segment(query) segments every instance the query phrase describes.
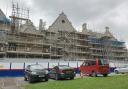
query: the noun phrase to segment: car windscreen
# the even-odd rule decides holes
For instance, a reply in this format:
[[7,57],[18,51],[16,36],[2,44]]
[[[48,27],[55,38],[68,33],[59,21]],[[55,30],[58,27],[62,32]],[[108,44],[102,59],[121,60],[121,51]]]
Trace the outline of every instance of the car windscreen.
[[128,68],[128,65],[122,65],[118,68]]
[[60,64],[59,69],[67,69],[72,68],[66,65],[61,65]]
[[108,64],[108,60],[104,59],[100,59],[99,61],[99,65],[107,65]]
[[30,69],[33,70],[42,70],[44,68],[40,65],[31,65]]

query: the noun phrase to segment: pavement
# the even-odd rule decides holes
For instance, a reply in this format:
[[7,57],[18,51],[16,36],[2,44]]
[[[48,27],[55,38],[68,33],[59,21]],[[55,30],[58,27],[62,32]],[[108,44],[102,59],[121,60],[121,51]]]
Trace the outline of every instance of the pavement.
[[14,78],[7,77],[5,78],[0,78],[0,89],[24,89],[23,86],[25,84],[27,84],[27,82],[25,82],[23,77],[18,77],[16,78],[12,77]]
[[[25,81],[24,82],[24,77],[3,77],[5,78],[0,77],[0,89],[24,89],[24,87],[23,86],[27,84],[29,83]],[[80,74],[76,74],[76,75],[75,79],[80,78],[85,78],[89,76],[80,76]],[[116,74],[112,73],[110,74],[108,75],[111,76],[115,75]],[[51,79],[50,79],[50,81],[56,81]]]
[[[24,89],[24,87],[23,86],[29,83],[23,80],[25,79],[22,77],[0,77],[0,89]],[[77,74],[75,78],[80,78],[79,74]],[[56,81],[51,79],[50,79],[50,81]]]

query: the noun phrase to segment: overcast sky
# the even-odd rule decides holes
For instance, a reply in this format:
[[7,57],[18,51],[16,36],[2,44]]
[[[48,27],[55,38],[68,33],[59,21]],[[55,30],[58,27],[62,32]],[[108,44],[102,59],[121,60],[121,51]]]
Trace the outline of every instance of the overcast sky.
[[[21,7],[25,7],[30,9],[30,17],[34,24],[37,26],[40,18],[47,22],[47,26],[51,25],[61,12],[63,11],[67,16],[72,23],[74,27],[78,30],[80,30],[83,23],[87,23],[88,24],[88,28],[94,30],[92,31],[104,32],[105,30],[105,26],[109,26],[110,28],[110,30],[114,35],[116,37],[120,40],[122,40],[126,42],[128,45],[128,0],[12,0],[15,2],[19,2],[19,3]],[[11,13],[11,0],[0,0],[0,7],[8,17]]]

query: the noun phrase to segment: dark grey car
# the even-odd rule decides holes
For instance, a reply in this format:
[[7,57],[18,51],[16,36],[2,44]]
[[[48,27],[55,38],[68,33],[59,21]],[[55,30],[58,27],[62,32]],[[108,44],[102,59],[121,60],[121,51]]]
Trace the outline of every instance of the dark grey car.
[[72,80],[73,78],[74,80],[75,74],[76,76],[75,69],[67,65],[61,65],[53,67],[49,73],[49,77],[56,80],[63,79],[61,78],[67,79],[68,78]]
[[25,72],[24,79],[26,82],[28,80],[30,83],[35,81],[39,81],[43,80],[48,81],[48,70],[42,67],[41,65],[37,64],[32,64],[34,65],[29,65],[25,68]]

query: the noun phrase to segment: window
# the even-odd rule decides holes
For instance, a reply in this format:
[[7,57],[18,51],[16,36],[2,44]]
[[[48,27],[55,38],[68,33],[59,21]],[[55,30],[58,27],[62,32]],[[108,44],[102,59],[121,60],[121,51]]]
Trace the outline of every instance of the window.
[[65,20],[62,20],[62,23],[65,23]]
[[31,65],[30,68],[32,70],[42,70],[43,68],[43,66],[39,65]]
[[96,61],[92,61],[91,60],[90,65],[96,65]]
[[104,65],[108,64],[108,61],[104,59],[99,59],[101,60],[97,60],[99,61],[99,65]]
[[87,62],[85,62],[81,65],[84,66],[89,66],[89,63]]
[[91,66],[96,65],[96,61],[87,61],[83,63],[83,66]]

